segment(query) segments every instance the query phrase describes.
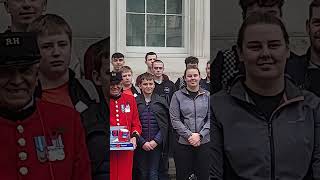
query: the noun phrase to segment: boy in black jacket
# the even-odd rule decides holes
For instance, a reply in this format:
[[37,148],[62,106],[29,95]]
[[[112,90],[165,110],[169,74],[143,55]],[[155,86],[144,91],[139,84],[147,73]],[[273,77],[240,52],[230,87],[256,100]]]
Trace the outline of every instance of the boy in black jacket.
[[138,171],[138,180],[158,180],[160,175],[159,170],[159,162],[162,156],[166,156],[167,152],[168,132],[169,107],[165,99],[154,93],[155,84],[153,75],[149,73],[144,73],[141,77],[141,81],[139,87],[142,93],[136,99],[138,109],[139,113],[139,118],[141,122],[142,128],[142,133],[138,141],[138,147],[135,153],[135,159]]

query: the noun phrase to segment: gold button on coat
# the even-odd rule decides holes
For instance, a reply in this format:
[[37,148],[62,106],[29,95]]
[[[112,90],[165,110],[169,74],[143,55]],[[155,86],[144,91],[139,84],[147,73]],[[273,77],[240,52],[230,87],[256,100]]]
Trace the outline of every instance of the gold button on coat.
[[26,145],[26,140],[23,138],[19,138],[18,140],[18,144],[22,147]]
[[23,175],[27,175],[28,173],[28,168],[26,167],[21,167],[19,170],[20,174]]
[[18,125],[17,127],[17,131],[21,134],[24,132],[24,129],[22,125]]
[[27,158],[27,153],[25,152],[21,152],[17,155],[19,155],[19,159],[22,161],[25,161]]

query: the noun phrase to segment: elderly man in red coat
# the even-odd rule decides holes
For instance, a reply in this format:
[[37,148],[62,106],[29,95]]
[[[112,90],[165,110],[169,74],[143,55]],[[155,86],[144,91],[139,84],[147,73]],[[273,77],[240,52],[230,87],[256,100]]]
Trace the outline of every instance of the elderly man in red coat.
[[37,81],[38,67],[40,55],[35,35],[30,33],[9,33],[5,34],[0,34],[0,141],[1,145],[0,152],[0,180],[33,180],[37,179],[46,180],[91,180],[90,163],[84,136],[84,130],[81,126],[80,115],[73,109],[64,106],[41,101],[35,98],[34,94]]
[[[135,98],[132,96],[122,93],[122,87],[121,83],[122,79],[122,76],[120,72],[112,72],[110,80],[110,126],[126,126],[130,133],[130,141],[133,145],[135,150],[137,142],[137,138],[141,132],[141,126]],[[110,151],[110,180],[132,180],[133,156],[134,151],[126,150],[119,150],[115,151]]]

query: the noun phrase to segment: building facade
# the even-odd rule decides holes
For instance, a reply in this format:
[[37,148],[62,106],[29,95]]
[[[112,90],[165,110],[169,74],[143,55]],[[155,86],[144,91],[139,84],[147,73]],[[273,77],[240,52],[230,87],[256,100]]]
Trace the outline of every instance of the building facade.
[[205,75],[205,66],[210,57],[210,0],[119,0],[110,0],[110,23],[111,53],[120,52],[125,55],[126,64],[133,69],[135,77],[147,70],[144,59],[146,53],[151,51],[158,54],[158,59],[164,60],[165,66],[165,73],[169,75],[171,79],[175,81],[178,77],[182,75],[185,69],[184,60],[187,56],[194,56],[198,57],[200,62],[199,67],[204,77]]

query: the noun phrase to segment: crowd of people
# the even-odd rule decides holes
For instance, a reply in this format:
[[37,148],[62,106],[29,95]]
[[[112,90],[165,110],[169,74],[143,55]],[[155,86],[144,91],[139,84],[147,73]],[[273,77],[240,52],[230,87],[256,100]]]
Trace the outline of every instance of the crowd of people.
[[[145,63],[147,67],[147,71],[133,79],[133,69],[125,65],[125,58],[122,53],[116,52],[111,57],[111,63],[114,69],[111,71],[110,88],[110,126],[128,126],[129,131],[134,133],[130,141],[134,144],[135,148],[134,152],[130,151],[110,151],[111,179],[127,179],[146,180],[169,179],[168,169],[169,165],[168,158],[173,156],[175,164],[177,179],[186,179],[195,175],[200,179],[207,179],[209,176],[209,159],[206,157],[209,152],[209,134],[210,124],[209,103],[210,78],[201,79],[200,71],[198,67],[199,61],[196,57],[190,56],[185,59],[185,64],[186,68],[183,76],[173,83],[168,76],[164,73],[165,67],[164,62],[160,60],[155,52],[148,52],[145,56]],[[131,110],[119,112],[119,106],[127,106],[128,103]],[[206,68],[207,75],[210,75],[210,61],[208,61]],[[191,158],[191,163],[185,163],[186,158]]]
[[[0,150],[0,179],[89,180],[169,180],[169,157],[173,157],[177,180],[268,179],[286,179],[291,180],[320,179],[320,86],[317,79],[320,74],[320,0],[312,0],[309,6],[309,16],[306,22],[306,28],[310,41],[310,46],[305,55],[298,55],[290,50],[290,38],[282,17],[284,0],[240,0],[239,4],[242,10],[243,21],[239,29],[236,44],[232,48],[219,51],[214,59],[207,61],[204,80],[198,66],[199,58],[191,56],[185,58],[185,70],[175,82],[165,73],[165,64],[154,51],[145,54],[146,72],[134,78],[134,68],[127,66],[124,54],[117,52],[110,55],[110,37],[105,38],[90,46],[84,56],[84,73],[81,73],[81,64],[74,54],[72,43],[72,29],[64,18],[55,14],[46,14],[47,0],[24,1],[6,0],[4,6],[11,19],[11,24],[6,31],[0,34],[0,141],[4,145]],[[109,150],[110,127],[124,127],[129,132],[128,139],[134,150]]]

